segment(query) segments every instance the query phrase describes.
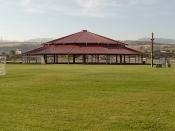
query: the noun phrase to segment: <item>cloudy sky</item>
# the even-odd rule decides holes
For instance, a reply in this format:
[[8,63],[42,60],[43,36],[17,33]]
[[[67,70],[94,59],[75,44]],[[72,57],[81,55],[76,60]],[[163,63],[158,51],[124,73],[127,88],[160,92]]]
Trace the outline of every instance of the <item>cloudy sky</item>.
[[33,38],[55,38],[70,34],[81,30],[86,29],[90,31],[116,39],[122,40],[131,39],[138,39],[144,37],[148,37],[153,30],[158,37],[171,38],[175,38],[175,0],[0,0],[0,35],[3,39],[14,40],[19,40],[21,41]]

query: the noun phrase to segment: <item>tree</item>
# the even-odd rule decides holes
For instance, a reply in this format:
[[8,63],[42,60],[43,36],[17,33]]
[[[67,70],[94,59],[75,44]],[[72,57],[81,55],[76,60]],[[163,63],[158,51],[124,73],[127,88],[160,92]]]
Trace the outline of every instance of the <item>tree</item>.
[[11,50],[9,53],[10,56],[15,56],[15,54],[16,54],[14,50]]
[[6,52],[2,52],[1,54],[2,56],[6,56],[7,55]]

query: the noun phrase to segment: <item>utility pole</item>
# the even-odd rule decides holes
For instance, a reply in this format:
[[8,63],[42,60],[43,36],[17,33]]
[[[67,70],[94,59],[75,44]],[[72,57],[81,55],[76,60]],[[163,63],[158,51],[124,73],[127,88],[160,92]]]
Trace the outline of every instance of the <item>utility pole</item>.
[[151,46],[151,67],[154,67],[154,33],[152,31],[152,34],[151,43],[152,41]]

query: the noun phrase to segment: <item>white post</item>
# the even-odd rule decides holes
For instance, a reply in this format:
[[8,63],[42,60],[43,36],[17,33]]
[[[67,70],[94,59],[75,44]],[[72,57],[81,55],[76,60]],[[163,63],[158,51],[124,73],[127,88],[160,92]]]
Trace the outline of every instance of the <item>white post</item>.
[[6,57],[4,56],[0,56],[0,75],[6,75]]

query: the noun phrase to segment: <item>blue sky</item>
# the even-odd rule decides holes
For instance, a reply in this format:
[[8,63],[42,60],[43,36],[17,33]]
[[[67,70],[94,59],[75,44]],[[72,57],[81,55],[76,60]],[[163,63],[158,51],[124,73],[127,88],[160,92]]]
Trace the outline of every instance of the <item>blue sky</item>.
[[103,35],[116,39],[121,40],[131,40],[138,39],[144,37],[149,37],[151,32],[154,31],[157,37],[171,38],[175,38],[175,0],[0,0],[0,35],[3,39],[14,40],[19,40],[21,41],[33,38],[56,38],[85,29]]

